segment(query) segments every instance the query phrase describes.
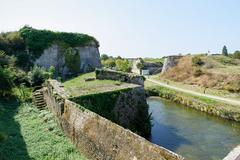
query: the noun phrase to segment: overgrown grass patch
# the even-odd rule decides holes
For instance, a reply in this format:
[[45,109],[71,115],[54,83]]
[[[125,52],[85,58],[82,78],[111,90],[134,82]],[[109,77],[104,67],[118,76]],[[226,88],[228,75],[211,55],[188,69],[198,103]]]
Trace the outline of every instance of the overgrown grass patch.
[[0,116],[0,133],[4,134],[4,139],[0,143],[0,159],[3,160],[13,159],[15,160],[22,159],[26,160],[31,159],[51,159],[66,160],[85,159],[69,140],[63,133],[58,126],[53,116],[53,114],[46,110],[39,111],[36,107],[28,103],[22,104],[16,101],[7,102],[0,99],[0,109],[3,112]]
[[[95,78],[96,78],[96,77],[94,72],[83,74],[82,74],[77,77],[71,79],[66,81],[63,83],[64,87],[73,97],[77,97],[83,95],[93,94],[98,93],[111,91],[124,89],[125,88],[129,88],[134,87],[137,85],[127,83],[119,82],[121,81],[107,80],[102,80],[94,79]],[[95,80],[87,81],[84,80],[89,78],[92,78]]]

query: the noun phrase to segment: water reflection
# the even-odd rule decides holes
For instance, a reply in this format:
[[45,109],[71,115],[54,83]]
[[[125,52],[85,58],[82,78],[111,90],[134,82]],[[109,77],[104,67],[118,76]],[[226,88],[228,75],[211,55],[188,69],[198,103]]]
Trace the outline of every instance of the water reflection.
[[178,153],[183,156],[187,159],[195,160],[207,160],[205,159],[214,160],[221,159],[233,148],[240,144],[240,123],[233,122],[209,115],[205,113],[174,103],[155,97],[148,98],[149,108],[150,112],[152,112],[153,120],[152,134],[150,140],[154,143],[162,146],[168,149]]

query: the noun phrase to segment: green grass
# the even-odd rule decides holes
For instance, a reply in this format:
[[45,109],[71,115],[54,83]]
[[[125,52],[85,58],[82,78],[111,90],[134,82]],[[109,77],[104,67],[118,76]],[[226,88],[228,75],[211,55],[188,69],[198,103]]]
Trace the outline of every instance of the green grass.
[[[187,84],[181,82],[177,82],[169,80],[170,79],[165,79],[159,75],[155,75],[150,77],[153,79],[162,82],[167,83],[167,81],[169,85],[178,87],[183,89],[187,89],[193,91],[201,93],[204,93],[204,89],[206,88],[200,86]],[[228,98],[239,100],[240,98],[240,94],[238,93],[232,93],[226,90],[220,90],[211,88],[207,88],[205,91],[205,94],[215,95],[218,96]],[[145,81],[145,85],[147,85],[151,86],[152,84],[151,82],[147,81]]]
[[69,93],[70,95],[75,97],[76,96],[91,94],[99,93],[104,92],[118,90],[132,87],[137,85],[125,83],[119,81],[109,80],[100,80],[96,79],[91,81],[85,81],[86,78],[95,78],[95,73],[93,72],[89,73],[87,73],[66,81],[63,83],[64,87]]
[[153,63],[162,63],[163,65],[164,61],[164,58],[144,58],[144,60],[143,58],[144,62]]
[[4,138],[0,138],[0,160],[26,160],[30,159],[51,160],[76,160],[74,159],[82,160],[86,159],[80,153],[63,133],[58,126],[54,118],[53,114],[46,110],[39,111],[37,108],[30,104],[21,104],[16,101],[7,101],[0,100],[0,136]]
[[224,108],[224,109],[232,112],[236,112],[240,113],[240,107],[224,103],[224,102],[217,101],[206,97],[196,96],[191,94],[178,91],[172,89],[157,85],[149,81],[145,83],[145,89],[148,91],[153,91],[161,94],[157,94],[157,96],[161,96],[160,97],[172,100],[182,99],[186,99],[200,103],[205,104],[212,106]]

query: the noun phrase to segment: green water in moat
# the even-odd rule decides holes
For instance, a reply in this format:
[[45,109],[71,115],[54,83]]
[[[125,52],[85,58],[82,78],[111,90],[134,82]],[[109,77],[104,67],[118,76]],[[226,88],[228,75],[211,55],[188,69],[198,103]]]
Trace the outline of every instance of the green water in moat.
[[182,105],[167,101],[160,98],[154,97],[148,98],[149,110],[152,114],[153,119],[152,122],[153,126],[150,141],[154,143],[164,147],[181,155],[188,160],[217,160],[222,159],[235,147],[240,144],[240,123],[235,122],[226,120],[186,107]]

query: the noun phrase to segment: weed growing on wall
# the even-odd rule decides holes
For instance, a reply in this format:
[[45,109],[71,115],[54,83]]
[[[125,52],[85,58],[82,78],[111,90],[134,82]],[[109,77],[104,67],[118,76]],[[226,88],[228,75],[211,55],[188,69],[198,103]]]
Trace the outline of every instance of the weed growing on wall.
[[49,47],[53,44],[59,42],[63,42],[70,46],[71,47],[84,46],[91,45],[91,43],[95,43],[99,47],[99,43],[95,38],[85,34],[73,33],[59,32],[55,32],[47,30],[38,30],[28,26],[25,26],[19,30],[20,34],[24,41],[27,47],[27,48],[33,56],[34,58],[38,58],[41,54],[43,50]]

